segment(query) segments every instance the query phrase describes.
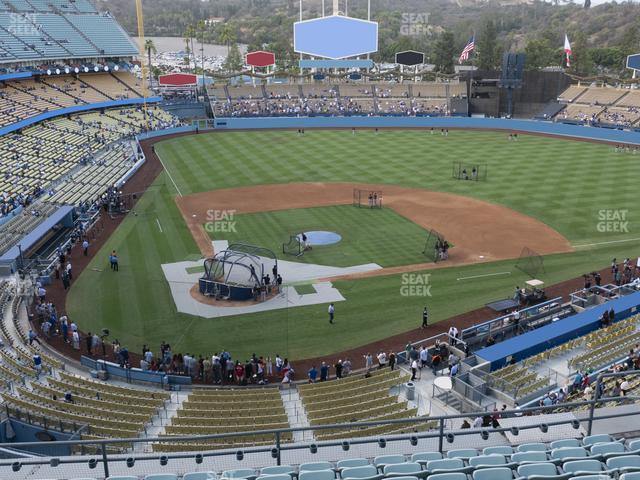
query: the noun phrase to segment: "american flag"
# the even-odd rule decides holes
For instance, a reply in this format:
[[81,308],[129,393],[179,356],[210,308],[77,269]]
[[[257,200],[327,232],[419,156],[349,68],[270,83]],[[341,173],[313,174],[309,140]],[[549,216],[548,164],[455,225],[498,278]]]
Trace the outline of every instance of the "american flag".
[[475,47],[475,36],[472,36],[462,51],[458,60],[458,63],[461,64],[469,58],[470,54],[474,51]]

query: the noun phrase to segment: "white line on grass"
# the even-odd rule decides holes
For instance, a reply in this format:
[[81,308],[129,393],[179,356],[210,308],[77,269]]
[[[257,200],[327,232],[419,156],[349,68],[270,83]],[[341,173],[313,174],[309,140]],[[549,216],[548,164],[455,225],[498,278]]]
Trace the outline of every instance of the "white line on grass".
[[159,154],[156,151],[156,155],[160,162],[163,168],[167,174],[176,190],[179,196],[181,197],[183,196],[176,183],[170,173],[166,167]]
[[611,244],[622,243],[637,241],[640,241],[640,237],[637,238],[627,239],[610,241],[578,245],[573,245],[574,248],[581,248],[595,246]]
[[457,281],[471,279],[481,278],[490,276],[505,275],[509,275],[512,273],[509,271],[504,271],[506,272],[501,272],[486,274],[463,277],[461,277],[457,278]]
[[163,233],[163,231],[160,223],[158,218],[156,218],[156,220],[160,233]]

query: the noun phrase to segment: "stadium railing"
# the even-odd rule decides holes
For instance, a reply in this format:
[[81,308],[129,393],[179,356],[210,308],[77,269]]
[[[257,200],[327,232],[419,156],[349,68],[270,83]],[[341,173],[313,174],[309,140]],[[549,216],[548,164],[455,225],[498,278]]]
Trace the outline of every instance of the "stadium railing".
[[[273,438],[271,442],[260,442],[260,447],[248,447],[243,450],[207,450],[208,443],[246,436],[246,432],[193,436],[170,436],[135,438],[77,440],[61,440],[56,442],[56,447],[68,447],[73,451],[96,451],[100,458],[89,458],[80,456],[56,458],[40,457],[0,460],[0,467],[11,467],[16,473],[24,466],[78,464],[89,464],[90,469],[102,464],[105,478],[109,477],[110,467],[122,464],[132,467],[136,460],[135,454],[117,455],[110,454],[119,445],[133,446],[146,443],[168,446],[154,450],[159,454],[139,454],[141,461],[160,461],[162,465],[173,459],[194,459],[199,464],[209,457],[221,459],[228,457],[240,461],[253,454],[268,454],[276,465],[282,465],[282,453],[303,452],[320,453],[319,460],[323,451],[335,456],[335,446],[347,451],[352,447],[362,445],[383,448],[395,442],[408,442],[414,446],[423,439],[436,439],[439,452],[447,451],[446,445],[451,444],[459,437],[479,437],[486,442],[494,434],[509,434],[515,436],[525,431],[548,433],[553,427],[570,426],[576,431],[576,438],[583,435],[578,431],[583,427],[587,436],[591,435],[594,422],[617,418],[640,415],[640,409],[608,409],[602,413],[596,410],[596,404],[608,402],[631,404],[640,400],[640,396],[622,397],[603,397],[585,401],[561,404],[565,408],[575,409],[582,408],[584,415],[578,418],[572,415],[546,416],[538,414],[551,413],[559,406],[523,408],[501,411],[501,418],[518,419],[518,424],[504,427],[473,429],[454,429],[446,427],[465,419],[485,416],[488,412],[480,412],[443,416],[419,417],[372,422],[364,422],[252,431],[252,435]],[[412,433],[312,443],[290,443],[282,439],[289,438],[297,432],[312,430],[320,434],[324,431],[352,431],[355,425],[361,428],[395,425],[415,427]],[[24,442],[20,443],[1,443],[0,449],[23,449],[42,447],[42,442]],[[169,445],[174,444],[184,447],[185,443],[194,447],[190,452],[172,453]],[[427,422],[437,425],[435,429],[424,431],[419,427]],[[619,374],[610,374],[606,376],[624,376]],[[564,438],[569,437],[565,430]]]

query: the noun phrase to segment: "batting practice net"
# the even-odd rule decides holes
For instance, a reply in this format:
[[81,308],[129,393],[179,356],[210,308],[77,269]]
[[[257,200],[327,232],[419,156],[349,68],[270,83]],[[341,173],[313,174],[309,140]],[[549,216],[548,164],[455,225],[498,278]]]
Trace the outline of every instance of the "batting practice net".
[[486,181],[487,177],[487,168],[486,164],[466,163],[457,161],[452,164],[452,178],[457,180],[474,181]]
[[422,253],[429,259],[434,262],[445,260],[448,258],[448,253],[449,245],[443,235],[434,230],[428,230],[426,238],[424,248]]
[[287,243],[283,243],[282,246],[283,254],[298,256],[302,256],[304,253],[304,246],[301,241],[297,235],[291,235]]
[[515,267],[531,277],[532,278],[537,278],[540,273],[545,273],[543,262],[543,257],[527,247],[524,247],[517,262],[516,261]]
[[377,208],[382,208],[382,191],[378,190],[371,190],[353,189],[353,205],[358,207]]

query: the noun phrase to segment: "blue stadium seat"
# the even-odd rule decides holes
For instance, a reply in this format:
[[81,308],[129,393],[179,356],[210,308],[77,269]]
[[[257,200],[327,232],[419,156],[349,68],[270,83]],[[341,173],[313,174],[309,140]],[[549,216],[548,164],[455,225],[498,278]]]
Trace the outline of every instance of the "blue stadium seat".
[[525,464],[521,465],[517,468],[517,472],[519,476],[527,477],[532,476],[547,476],[552,477],[558,474],[558,469],[556,465],[551,463],[533,463],[529,464]]
[[460,470],[464,468],[464,461],[460,458],[449,458],[445,459],[428,461],[425,469],[430,472],[444,471],[449,470]]
[[485,447],[482,452],[484,456],[485,455],[497,454],[504,455],[512,455],[513,453],[513,448],[510,446],[491,446],[489,447]]
[[525,452],[538,451],[545,452],[548,450],[547,447],[548,446],[543,443],[528,443],[517,446],[517,450],[519,452]]
[[250,469],[235,469],[231,470],[223,471],[221,478],[226,479],[239,479],[256,480],[257,476],[254,470]]
[[408,462],[404,463],[385,465],[383,472],[386,477],[391,476],[410,475],[420,473],[422,470],[421,465],[415,462]]
[[554,441],[549,444],[549,450],[552,450],[557,448],[572,447],[578,447],[582,446],[582,444],[579,440],[575,439],[561,439],[563,440],[558,440]]
[[344,479],[351,478],[360,479],[379,478],[383,478],[383,475],[378,474],[378,471],[376,467],[372,465],[365,466],[349,468],[346,468],[341,471],[341,478]]
[[606,460],[606,465],[608,469],[619,469],[623,470],[632,469],[636,469],[640,470],[640,455],[627,455],[625,456],[613,457]]
[[319,462],[312,462],[304,463],[299,466],[299,472],[306,471],[329,470],[333,468],[332,463],[325,461],[321,461]]
[[504,467],[498,467],[496,468],[490,468],[475,470],[473,473],[473,480],[513,480],[513,474],[511,469]]
[[582,441],[583,445],[586,446],[595,445],[593,444],[599,443],[612,442],[614,439],[610,435],[606,434],[596,434],[598,435],[585,436]]
[[139,480],[138,477],[132,476],[111,476],[106,479],[108,480]]
[[[291,480],[291,475],[287,474],[269,474],[267,475],[261,475],[257,477],[257,480]],[[335,476],[334,474],[332,477],[327,480],[331,480],[336,477]],[[326,480],[324,479],[306,479],[309,480]],[[307,472],[310,473],[317,473],[315,472]]]
[[621,475],[620,474],[619,480],[640,480],[640,472],[633,472],[631,473],[625,473]]
[[[335,472],[332,470],[316,470],[314,471],[304,471],[299,473],[299,480],[335,480]],[[291,476],[287,475],[290,480]],[[281,480],[287,480],[286,478]]]
[[593,475],[582,475],[574,477],[569,478],[568,480],[610,480],[613,478],[608,475],[602,474],[595,474]]
[[439,452],[418,452],[411,455],[411,461],[416,462],[422,464],[426,464],[426,462],[433,460],[437,460],[442,459],[442,454]]
[[402,455],[384,455],[380,456],[376,456],[373,461],[373,464],[378,468],[381,472],[386,465],[405,463],[406,458]]
[[619,442],[610,442],[606,443],[598,443],[591,446],[590,453],[592,456],[597,455],[602,455],[614,453],[621,453],[626,451],[623,443]]
[[149,474],[144,477],[145,480],[177,480],[178,476],[175,474],[164,474],[160,473],[162,474]]
[[189,473],[185,473],[182,479],[183,480],[215,480],[216,476],[214,472],[191,472]]
[[551,458],[565,460],[563,459],[583,458],[588,456],[588,453],[586,449],[582,447],[563,447],[561,448],[553,449],[551,452]]
[[447,458],[457,458],[468,459],[472,457],[478,456],[478,453],[476,449],[454,449],[456,450],[451,450],[447,452]]
[[279,465],[273,466],[263,467],[260,471],[260,475],[265,475],[286,474],[290,475],[296,472],[295,468],[289,465]]
[[636,439],[629,441],[628,448],[630,451],[639,450],[640,450],[640,439]]
[[353,458],[349,459],[339,460],[336,465],[336,470],[341,470],[345,468],[350,468],[364,466],[369,465],[369,461],[365,458]]
[[452,472],[450,473],[443,473],[431,475],[427,478],[430,480],[467,480],[467,475],[464,473],[460,473]]
[[566,473],[570,473],[575,474],[579,472],[586,472],[590,473],[601,472],[604,470],[602,463],[600,461],[592,459],[588,459],[584,460],[580,460],[570,461],[563,463],[562,468]]
[[[414,476],[394,476],[389,478],[393,478],[393,480],[419,480],[418,477]],[[423,474],[425,473],[424,471]]]
[[504,455],[496,454],[492,454],[488,455],[482,455],[475,457],[471,457],[468,464],[474,467],[483,466],[498,466],[507,464],[506,458]]
[[511,457],[511,461],[516,463],[531,462],[548,462],[548,459],[546,451],[529,451],[525,452],[518,452],[514,453]]

